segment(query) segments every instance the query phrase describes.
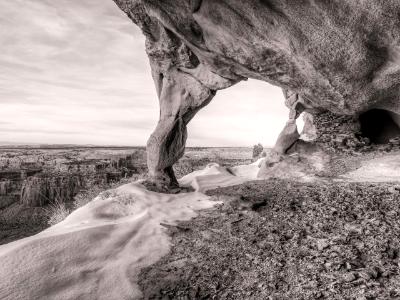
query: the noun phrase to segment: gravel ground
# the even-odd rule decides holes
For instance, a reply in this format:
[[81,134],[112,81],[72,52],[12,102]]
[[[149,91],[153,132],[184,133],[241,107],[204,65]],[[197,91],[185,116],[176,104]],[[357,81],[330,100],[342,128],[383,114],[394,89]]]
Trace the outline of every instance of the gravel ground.
[[386,183],[350,183],[323,181],[308,184],[279,180],[248,182],[242,185],[214,190],[209,192],[216,200],[222,200],[223,204],[216,209],[205,211],[196,219],[169,228],[173,245],[170,254],[141,273],[140,283],[145,299],[330,299],[400,299],[400,230],[400,185]]

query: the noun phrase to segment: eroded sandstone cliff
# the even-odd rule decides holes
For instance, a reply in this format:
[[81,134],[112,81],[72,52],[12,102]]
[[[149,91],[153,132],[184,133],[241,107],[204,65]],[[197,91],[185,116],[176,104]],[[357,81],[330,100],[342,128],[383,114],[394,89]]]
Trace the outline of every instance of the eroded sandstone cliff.
[[21,192],[20,203],[27,207],[42,207],[50,203],[57,201],[62,203],[71,201],[74,197],[84,185],[84,180],[82,175],[66,175],[68,176],[56,175],[50,176],[47,173],[46,176],[33,176],[24,181]]
[[400,103],[398,99],[400,83],[400,2],[393,0],[383,1],[319,0],[284,1],[272,0],[243,1],[233,0],[114,0],[119,7],[141,28],[146,37],[146,46],[160,103],[160,117],[157,127],[148,142],[148,163],[150,175],[157,180],[176,185],[172,166],[183,154],[187,134],[186,125],[202,107],[208,104],[218,90],[223,89],[248,78],[258,79],[281,87],[287,99],[286,104],[291,110],[289,120],[278,141],[276,151],[283,154],[299,137],[295,123],[296,118],[305,111],[314,115],[329,112],[337,116],[356,117],[374,108],[391,112],[397,120],[400,113]]

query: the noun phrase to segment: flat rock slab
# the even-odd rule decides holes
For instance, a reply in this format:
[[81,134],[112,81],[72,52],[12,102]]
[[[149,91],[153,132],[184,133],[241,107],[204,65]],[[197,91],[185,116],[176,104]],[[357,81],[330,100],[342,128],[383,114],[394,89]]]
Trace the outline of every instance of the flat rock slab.
[[356,170],[352,171],[341,176],[338,178],[349,181],[364,182],[400,182],[400,154],[390,154],[382,157],[377,158],[362,162],[361,167]]

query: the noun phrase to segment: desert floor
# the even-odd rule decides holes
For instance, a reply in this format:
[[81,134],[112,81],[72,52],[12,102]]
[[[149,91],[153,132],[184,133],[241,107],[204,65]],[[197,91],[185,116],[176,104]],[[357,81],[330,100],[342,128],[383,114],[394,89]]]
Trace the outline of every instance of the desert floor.
[[212,199],[223,202],[215,208],[202,212],[199,217],[169,229],[173,245],[169,254],[154,265],[145,269],[141,274],[139,283],[147,299],[375,299],[400,299],[400,153],[387,154],[367,155],[342,161],[347,172],[331,178],[318,178],[309,182],[299,182],[292,180],[272,179],[247,182],[239,185],[214,189],[206,192]]
[[183,185],[190,185],[197,191],[174,195],[149,192],[139,183],[130,183],[102,194],[91,202],[75,211],[62,222],[36,235],[0,247],[0,258],[3,262],[0,276],[5,279],[0,285],[0,299],[23,299],[27,297],[47,299],[160,299],[400,299],[400,173],[399,168],[400,152],[390,154],[368,155],[349,159],[337,176],[309,178],[305,181],[272,178],[267,180],[254,180],[259,163],[237,167],[233,166],[223,167],[213,164],[184,176],[179,182]]

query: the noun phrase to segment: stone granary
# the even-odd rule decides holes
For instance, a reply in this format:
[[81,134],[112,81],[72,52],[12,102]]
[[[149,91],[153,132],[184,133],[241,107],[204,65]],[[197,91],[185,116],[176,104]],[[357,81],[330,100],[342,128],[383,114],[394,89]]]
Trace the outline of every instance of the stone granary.
[[[113,0],[140,29],[146,37],[146,47],[159,100],[160,110],[160,120],[147,145],[149,174],[157,182],[176,183],[172,165],[183,155],[187,133],[187,125],[200,109],[210,102],[218,90],[227,88],[247,78],[258,79],[282,88],[290,111],[289,119],[275,147],[276,153],[283,154],[299,140],[295,119],[303,112],[309,113],[307,128],[315,128],[318,140],[320,131],[326,141],[326,132],[334,136],[329,141],[341,139],[342,132],[336,132],[335,120],[340,120],[345,126],[346,143],[352,148],[370,143],[385,143],[399,135],[400,117],[400,2],[396,0],[374,1],[334,0],[239,0]],[[324,123],[328,119],[333,122]]]

